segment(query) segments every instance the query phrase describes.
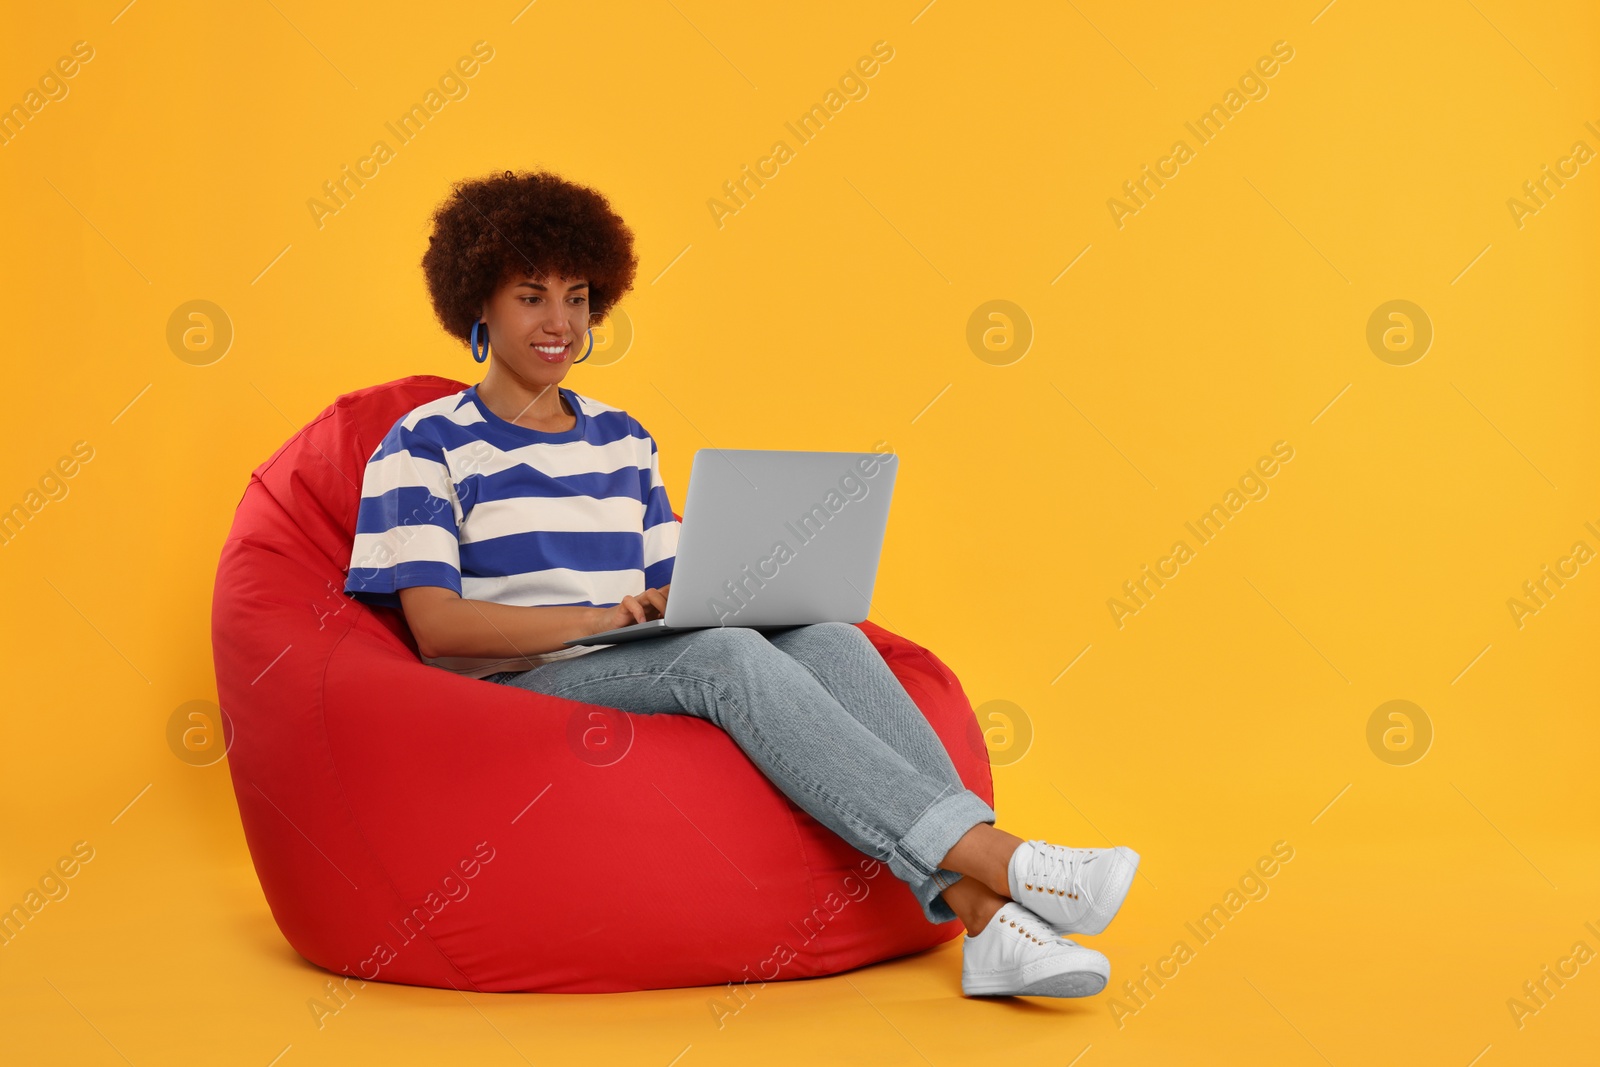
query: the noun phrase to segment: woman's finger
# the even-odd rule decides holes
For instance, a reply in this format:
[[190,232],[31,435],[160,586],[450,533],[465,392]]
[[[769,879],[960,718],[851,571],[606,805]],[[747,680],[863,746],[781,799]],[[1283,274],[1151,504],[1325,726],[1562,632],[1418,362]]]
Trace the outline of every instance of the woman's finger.
[[659,589],[651,589],[646,591],[641,595],[641,599],[649,604],[659,615],[664,615],[666,599]]
[[633,618],[637,622],[646,622],[645,613],[637,598],[631,595],[626,595],[622,601],[622,605]]

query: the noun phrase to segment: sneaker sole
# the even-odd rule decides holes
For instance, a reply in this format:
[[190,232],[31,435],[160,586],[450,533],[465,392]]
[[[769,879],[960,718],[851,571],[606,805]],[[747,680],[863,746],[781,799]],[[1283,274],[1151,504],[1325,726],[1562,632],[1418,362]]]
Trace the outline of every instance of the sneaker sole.
[[970,996],[1040,996],[1064,998],[1086,997],[1100,993],[1107,985],[1108,977],[1095,971],[1069,970],[1057,974],[1041,976],[1019,985],[1001,978],[990,978],[970,982],[963,979],[963,994]]

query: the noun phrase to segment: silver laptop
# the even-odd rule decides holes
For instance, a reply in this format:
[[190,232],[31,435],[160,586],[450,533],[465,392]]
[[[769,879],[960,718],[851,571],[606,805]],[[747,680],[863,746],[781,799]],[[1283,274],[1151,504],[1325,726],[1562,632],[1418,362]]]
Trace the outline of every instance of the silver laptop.
[[859,622],[867,619],[899,461],[894,453],[700,449],[693,458],[665,617],[562,642],[565,646],[610,644],[717,626],[737,626],[772,629],[830,621]]

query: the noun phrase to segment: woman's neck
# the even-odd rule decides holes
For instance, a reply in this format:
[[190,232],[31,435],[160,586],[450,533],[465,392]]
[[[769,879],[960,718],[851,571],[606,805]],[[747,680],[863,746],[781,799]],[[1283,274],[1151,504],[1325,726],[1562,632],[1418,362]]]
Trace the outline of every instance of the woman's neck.
[[494,414],[511,423],[537,427],[561,422],[575,416],[562,397],[558,381],[545,384],[519,381],[508,374],[497,373],[498,368],[492,367],[476,390],[479,398]]

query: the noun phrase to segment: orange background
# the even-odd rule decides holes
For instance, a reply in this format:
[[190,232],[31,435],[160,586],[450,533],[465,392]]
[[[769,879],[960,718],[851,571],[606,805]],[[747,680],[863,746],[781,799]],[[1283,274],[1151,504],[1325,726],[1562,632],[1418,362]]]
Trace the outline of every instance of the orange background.
[[[974,1062],[1005,1048],[1050,1063],[1553,1063],[1591,1060],[1600,1016],[1600,964],[1567,962],[1578,942],[1600,953],[1595,625],[1600,571],[1591,560],[1520,621],[1507,603],[1582,542],[1600,552],[1594,315],[1600,195],[1600,19],[1585,5],[1111,5],[826,4],[779,10],[716,2],[337,7],[286,0],[239,7],[116,1],[13,12],[0,45],[0,104],[22,103],[80,40],[93,50],[0,148],[8,237],[2,286],[13,397],[0,466],[0,506],[27,513],[0,550],[7,648],[0,907],[20,902],[78,841],[93,854],[0,952],[0,1030],[11,1063],[567,1061],[587,1050],[647,1063]],[[208,630],[214,564],[250,470],[340,393],[419,372],[476,380],[479,367],[435,323],[419,271],[429,212],[459,178],[543,166],[602,190],[637,232],[641,278],[570,387],[632,412],[655,435],[675,507],[698,447],[864,450],[888,440],[903,461],[871,618],[933,649],[958,672],[990,732],[1001,827],[1071,845],[1131,844],[1145,864],[1118,922],[1090,943],[1112,958],[1112,989],[1082,1001],[961,999],[958,944],[835,978],[770,985],[719,1030],[705,988],[598,997],[492,996],[370,984],[319,1029],[309,1005],[328,977],[297,958],[274,927],[249,862],[224,766],[183,763],[167,738],[176,708],[216,698]],[[406,144],[386,130],[481,40],[493,52]],[[1294,451],[1206,544],[1186,530],[1281,441]],[[1182,539],[1194,555],[1121,626],[1108,604]],[[381,139],[393,154],[331,215],[308,205]],[[210,300],[232,340],[169,341],[175,311]],[[723,190],[783,140],[791,151],[741,205]],[[1192,151],[1140,205],[1125,192],[1181,140]],[[1207,144],[1187,128],[1235,89],[1237,111]],[[1208,944],[1186,928],[1236,888],[1236,909]],[[1536,1010],[1522,987],[1549,965],[1570,975]],[[785,125],[832,101],[827,126],[803,144]],[[1148,966],[1170,976],[1139,1000],[1120,989]],[[876,44],[893,54],[860,80],[840,82]],[[1293,859],[1240,886],[1278,841]],[[80,441],[93,453],[66,478],[48,477]]]

